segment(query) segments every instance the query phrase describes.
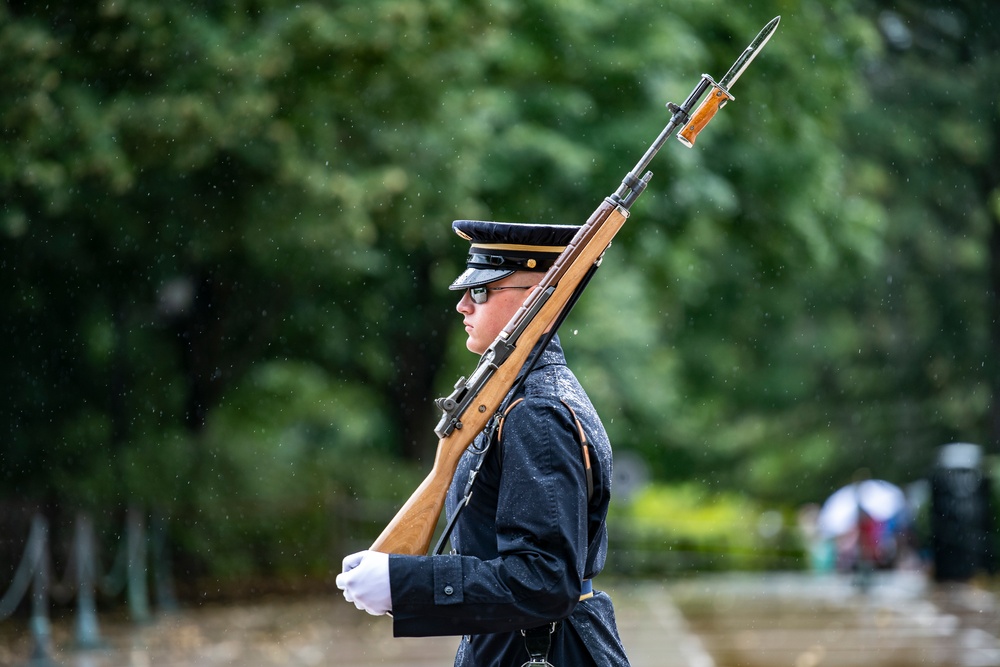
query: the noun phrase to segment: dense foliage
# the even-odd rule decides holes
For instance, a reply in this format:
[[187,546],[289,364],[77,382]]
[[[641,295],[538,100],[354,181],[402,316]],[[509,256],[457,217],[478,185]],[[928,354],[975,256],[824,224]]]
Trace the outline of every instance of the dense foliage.
[[[364,3],[251,1],[161,3],[150,0],[8,2],[0,3],[0,300],[4,316],[0,377],[4,391],[3,499],[105,510],[132,502],[171,515],[189,562],[218,557],[231,572],[327,564],[327,539],[368,539],[357,526],[377,529],[426,468],[434,449],[432,400],[472,367],[446,286],[464,260],[464,243],[449,231],[455,217],[580,223],[618,184],[667,121],[664,103],[684,99],[704,71],[720,75],[768,18],[783,15],[777,36],[734,88],[736,98],[688,151],[672,140],[652,165],[655,177],[561,335],[572,364],[591,392],[618,449],[640,455],[656,480],[743,494],[766,507],[819,501],[861,469],[902,484],[925,475],[938,445],[959,439],[991,446],[998,434],[997,290],[1000,285],[1000,108],[986,92],[997,79],[999,10],[984,2],[768,1],[751,6],[672,2],[374,0]],[[358,516],[361,499],[387,502]],[[224,547],[251,543],[234,562]]]

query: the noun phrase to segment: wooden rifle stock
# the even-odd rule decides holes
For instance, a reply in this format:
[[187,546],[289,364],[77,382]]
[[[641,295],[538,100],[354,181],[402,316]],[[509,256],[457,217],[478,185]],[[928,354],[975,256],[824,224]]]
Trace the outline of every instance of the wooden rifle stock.
[[[604,200],[556,261],[498,337],[497,341],[506,340],[519,326],[524,326],[513,351],[497,368],[459,418],[460,426],[438,442],[434,463],[430,472],[371,546],[372,550],[393,554],[426,555],[443,508],[447,492],[463,453],[496,413],[536,343],[557,320],[579,284],[592,266],[599,261],[614,236],[628,218],[628,210],[609,199]],[[553,290],[528,323],[523,321],[549,287]]]

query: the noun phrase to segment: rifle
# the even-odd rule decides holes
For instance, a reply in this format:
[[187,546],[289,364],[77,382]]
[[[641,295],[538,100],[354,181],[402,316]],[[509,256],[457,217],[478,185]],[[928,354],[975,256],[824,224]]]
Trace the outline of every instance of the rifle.
[[[672,115],[668,123],[614,193],[603,200],[480,359],[472,374],[459,379],[450,395],[434,401],[443,414],[434,430],[439,439],[434,461],[430,472],[371,546],[372,550],[393,554],[426,555],[460,458],[476,437],[498,415],[501,405],[538,342],[554,334],[598,267],[613,238],[627,220],[631,206],[646,187],[653,175],[646,168],[675,130],[680,127],[677,137],[685,146],[692,147],[697,136],[722,107],[733,99],[729,89],[771,37],[781,19],[779,15],[765,26],[718,83],[705,73],[682,105],[666,104]],[[691,111],[710,87],[711,91],[692,116]]]

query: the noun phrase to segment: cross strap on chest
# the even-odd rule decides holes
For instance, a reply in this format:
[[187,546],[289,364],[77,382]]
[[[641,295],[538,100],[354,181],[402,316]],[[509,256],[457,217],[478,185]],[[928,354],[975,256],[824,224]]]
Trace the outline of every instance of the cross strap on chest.
[[[578,435],[578,441],[581,447],[581,453],[586,475],[587,487],[587,494],[588,502],[592,499],[594,490],[593,472],[590,457],[590,451],[589,442],[582,424],[571,406],[564,400],[560,399],[560,401],[569,411],[572,417],[576,427]],[[502,414],[498,423],[496,439],[498,443],[502,437],[503,425],[507,417],[513,408],[523,401],[524,397],[521,397],[511,403]]]
[[[525,399],[521,397],[512,402],[503,412],[495,416],[495,422],[490,425],[486,431],[487,437],[482,449],[478,451],[478,459],[470,473],[463,498],[454,511],[438,541],[432,554],[442,554],[462,510],[471,500],[474,484],[487,453],[493,444],[502,438],[503,425],[510,412]],[[583,426],[572,407],[560,398],[561,403],[568,409],[576,426],[586,478],[588,502],[593,498],[594,486],[593,472],[590,455],[590,446]]]

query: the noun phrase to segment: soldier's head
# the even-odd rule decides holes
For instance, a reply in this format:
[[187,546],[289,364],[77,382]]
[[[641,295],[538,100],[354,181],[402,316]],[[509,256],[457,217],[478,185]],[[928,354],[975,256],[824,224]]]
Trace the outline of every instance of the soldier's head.
[[538,284],[579,228],[575,226],[457,220],[452,225],[457,234],[470,242],[471,246],[467,260],[467,268],[450,286],[450,290],[462,290],[463,294],[457,305],[468,335],[467,348],[477,354],[483,354],[514,315],[527,296],[527,291]]

